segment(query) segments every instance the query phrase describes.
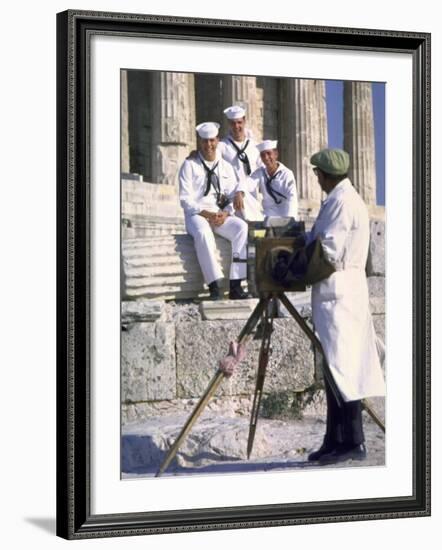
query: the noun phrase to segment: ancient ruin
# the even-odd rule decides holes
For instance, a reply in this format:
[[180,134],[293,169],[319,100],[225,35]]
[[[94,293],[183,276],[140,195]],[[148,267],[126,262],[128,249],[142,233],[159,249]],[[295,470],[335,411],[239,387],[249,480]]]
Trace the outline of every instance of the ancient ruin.
[[[328,145],[325,81],[245,76],[132,71],[121,72],[122,255],[121,265],[122,327],[122,423],[126,472],[134,471],[142,445],[140,422],[153,421],[152,427],[162,416],[185,418],[225,354],[230,340],[235,338],[250,313],[251,306],[247,304],[195,302],[206,295],[192,240],[185,232],[183,215],[179,204],[177,175],[181,163],[196,146],[195,125],[207,119],[222,124],[222,133],[228,131],[222,110],[233,103],[247,108],[247,124],[255,139],[278,139],[281,161],[295,173],[301,217],[309,226],[317,214],[322,196],[309,162],[312,153]],[[371,83],[344,82],[344,146],[351,156],[351,179],[368,206],[372,215],[370,255],[367,265],[372,311],[377,331],[383,339],[385,322],[384,208],[376,205],[376,183],[372,94]],[[265,386],[271,409],[272,399],[288,400],[288,409],[294,408],[299,416],[319,415],[324,412],[320,372],[315,368],[317,359],[305,337],[282,310],[275,322],[274,351]],[[241,372],[223,385],[208,410],[224,418],[247,417],[251,405],[259,346],[254,342]],[[309,292],[301,295],[294,294],[290,297],[305,317],[309,317]],[[218,249],[225,271],[229,264],[229,248],[223,239],[216,237]],[[154,462],[171,433],[165,428],[165,435],[147,453]],[[258,452],[264,453],[269,441],[258,442]],[[240,427],[225,422],[236,434]]]

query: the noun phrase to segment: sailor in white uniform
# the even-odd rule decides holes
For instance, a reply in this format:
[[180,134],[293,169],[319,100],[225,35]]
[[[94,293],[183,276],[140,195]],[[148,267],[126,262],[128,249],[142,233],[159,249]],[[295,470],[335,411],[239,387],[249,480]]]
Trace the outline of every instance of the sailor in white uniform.
[[298,215],[298,204],[297,191],[295,179],[293,172],[281,163],[278,159],[277,141],[273,140],[266,140],[257,145],[263,166],[254,171],[245,183],[240,183],[237,187],[237,192],[235,196],[236,202],[241,203],[241,198],[247,196],[247,193],[255,193],[258,189],[262,196],[262,203],[265,216],[277,216],[281,217],[290,216],[297,219]]
[[312,230],[308,235],[307,243],[320,237],[323,249],[328,259],[335,267],[336,271],[327,278],[312,286],[312,313],[315,329],[320,339],[329,368],[340,393],[342,402],[340,407],[326,381],[327,409],[327,427],[322,447],[309,455],[309,460],[318,460],[320,464],[329,464],[350,459],[363,460],[366,456],[361,411],[361,398],[385,395],[385,386],[376,344],[376,338],[369,306],[369,296],[365,268],[369,248],[370,228],[367,207],[347,176],[349,165],[349,153],[339,149],[324,149],[313,155],[311,159],[321,189],[327,194]]
[[[250,175],[262,164],[256,142],[246,124],[246,109],[238,105],[234,105],[227,108],[223,111],[228,120],[229,126],[229,133],[219,143],[218,148],[223,159],[230,163],[233,167],[238,184],[245,185]],[[237,215],[241,215],[244,219],[257,221],[263,219],[262,208],[257,194],[249,193],[241,205],[237,210]]]
[[211,299],[220,299],[218,280],[224,277],[215,253],[216,250],[214,232],[232,242],[232,262],[230,270],[230,299],[242,299],[248,297],[241,287],[241,280],[246,278],[247,238],[248,228],[244,221],[235,216],[232,201],[237,183],[232,166],[222,158],[217,149],[219,124],[212,122],[204,122],[196,127],[198,138],[198,155],[187,158],[181,167],[179,174],[179,196],[181,205],[184,210],[186,230],[193,237],[198,260],[206,283],[209,287]]

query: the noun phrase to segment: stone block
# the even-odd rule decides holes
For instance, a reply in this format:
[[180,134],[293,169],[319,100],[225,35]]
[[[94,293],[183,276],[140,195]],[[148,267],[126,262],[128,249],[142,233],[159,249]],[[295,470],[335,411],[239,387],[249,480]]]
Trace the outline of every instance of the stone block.
[[385,277],[379,276],[373,276],[367,278],[367,282],[369,291],[370,298],[377,297],[385,297]]
[[385,315],[373,315],[373,322],[376,334],[380,337],[383,342],[385,343]]
[[385,276],[385,222],[381,220],[372,220],[370,222],[370,242],[368,259],[367,264],[367,275],[372,276],[381,275]]
[[161,301],[156,301],[145,299],[141,299],[136,301],[122,301],[121,318],[122,323],[131,323],[138,322],[155,321],[160,319],[164,312],[165,306],[165,302]]
[[[303,292],[286,292],[285,294],[292,304],[303,317],[311,317],[311,288]],[[290,314],[282,303],[278,300],[278,313],[279,317],[287,317],[292,318]]]
[[155,322],[157,323],[136,323],[128,326],[126,331],[122,331],[122,355],[121,359],[122,377],[122,402],[134,402],[167,399],[174,399],[176,391],[175,329],[175,325],[171,323]]
[[385,314],[385,298],[382,296],[372,296],[374,297],[370,297],[370,310],[373,315]]
[[258,301],[257,299],[247,299],[245,300],[231,300],[209,301],[204,301],[200,303],[200,309],[201,315],[204,320],[223,320],[248,319],[257,305]]
[[[230,341],[236,340],[244,325],[241,321],[205,321],[184,323],[176,326],[177,376],[177,397],[182,398],[198,397],[203,393],[217,370],[219,361],[228,353]],[[291,390],[300,391],[312,384],[314,377],[313,352],[309,341],[293,320],[286,319],[275,319],[272,340],[272,351],[267,370],[264,392]],[[253,340],[248,343],[246,359],[241,363],[232,377],[225,380],[218,390],[217,395],[237,395],[254,393],[255,387],[260,341]]]

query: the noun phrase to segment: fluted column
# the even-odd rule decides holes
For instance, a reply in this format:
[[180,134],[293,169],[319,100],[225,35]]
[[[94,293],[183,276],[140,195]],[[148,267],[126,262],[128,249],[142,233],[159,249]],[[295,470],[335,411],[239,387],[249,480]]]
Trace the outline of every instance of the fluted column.
[[[252,131],[254,139],[258,141],[262,140],[262,115],[259,106],[259,100],[256,82],[256,77],[242,76],[233,76],[229,75],[222,78],[222,95],[223,101],[222,110],[234,104],[240,105],[246,109],[246,118],[248,128]],[[225,134],[228,130],[228,124],[226,118],[223,114],[223,130]]]
[[122,69],[121,74],[121,83],[120,81],[121,89],[121,171],[124,173],[129,173],[130,169],[129,131],[129,116],[128,93],[128,88],[127,71]]
[[376,205],[376,175],[374,129],[373,103],[371,82],[344,82],[344,148],[350,155],[351,162],[349,176],[353,184],[367,205]]
[[196,147],[195,128],[195,101],[194,78],[193,74],[164,72],[153,73],[152,84],[152,92],[154,109],[152,115],[152,179],[154,183],[176,184],[177,180],[177,173],[188,152]]
[[291,79],[282,79],[281,84],[281,106],[280,141],[279,146],[282,162],[294,171],[297,184],[299,198],[306,203],[311,203],[312,207],[320,203],[321,197],[321,191],[311,167],[310,160],[311,155],[327,145],[327,126],[325,92],[325,82],[321,80]]

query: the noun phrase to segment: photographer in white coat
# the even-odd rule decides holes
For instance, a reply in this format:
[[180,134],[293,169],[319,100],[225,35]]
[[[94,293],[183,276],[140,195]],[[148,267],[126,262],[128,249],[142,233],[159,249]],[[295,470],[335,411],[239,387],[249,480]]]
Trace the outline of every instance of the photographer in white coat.
[[297,219],[298,213],[298,208],[297,189],[294,175],[292,171],[281,163],[278,159],[277,140],[265,140],[257,145],[262,163],[262,166],[256,169],[247,180],[242,181],[238,185],[234,201],[235,208],[242,208],[243,200],[247,197],[248,193],[256,194],[259,189],[262,196],[263,211],[265,216],[276,216],[281,217],[290,216]]
[[371,396],[385,395],[385,385],[376,346],[376,336],[369,307],[369,297],[365,269],[368,254],[370,233],[368,212],[366,206],[348,178],[349,154],[339,149],[324,149],[313,155],[311,161],[321,189],[327,194],[311,232],[308,236],[308,243],[320,237],[326,255],[336,270],[331,276],[312,286],[312,309],[314,326],[323,347],[326,359],[341,396],[341,408],[326,383],[327,405],[327,427],[323,443],[320,449],[310,454],[308,459],[325,465],[350,459],[363,460],[366,456],[362,419],[361,399]]
[[231,165],[222,159],[217,149],[219,124],[212,122],[204,122],[196,127],[198,138],[198,153],[186,159],[181,167],[179,174],[179,196],[181,205],[184,210],[186,230],[193,237],[198,260],[206,283],[209,287],[211,300],[221,299],[218,281],[223,277],[222,269],[214,254],[216,250],[214,232],[232,242],[232,262],[230,272],[230,299],[242,299],[248,297],[241,287],[241,280],[246,278],[247,238],[248,228],[246,222],[233,215],[234,211],[232,201],[237,182]]

